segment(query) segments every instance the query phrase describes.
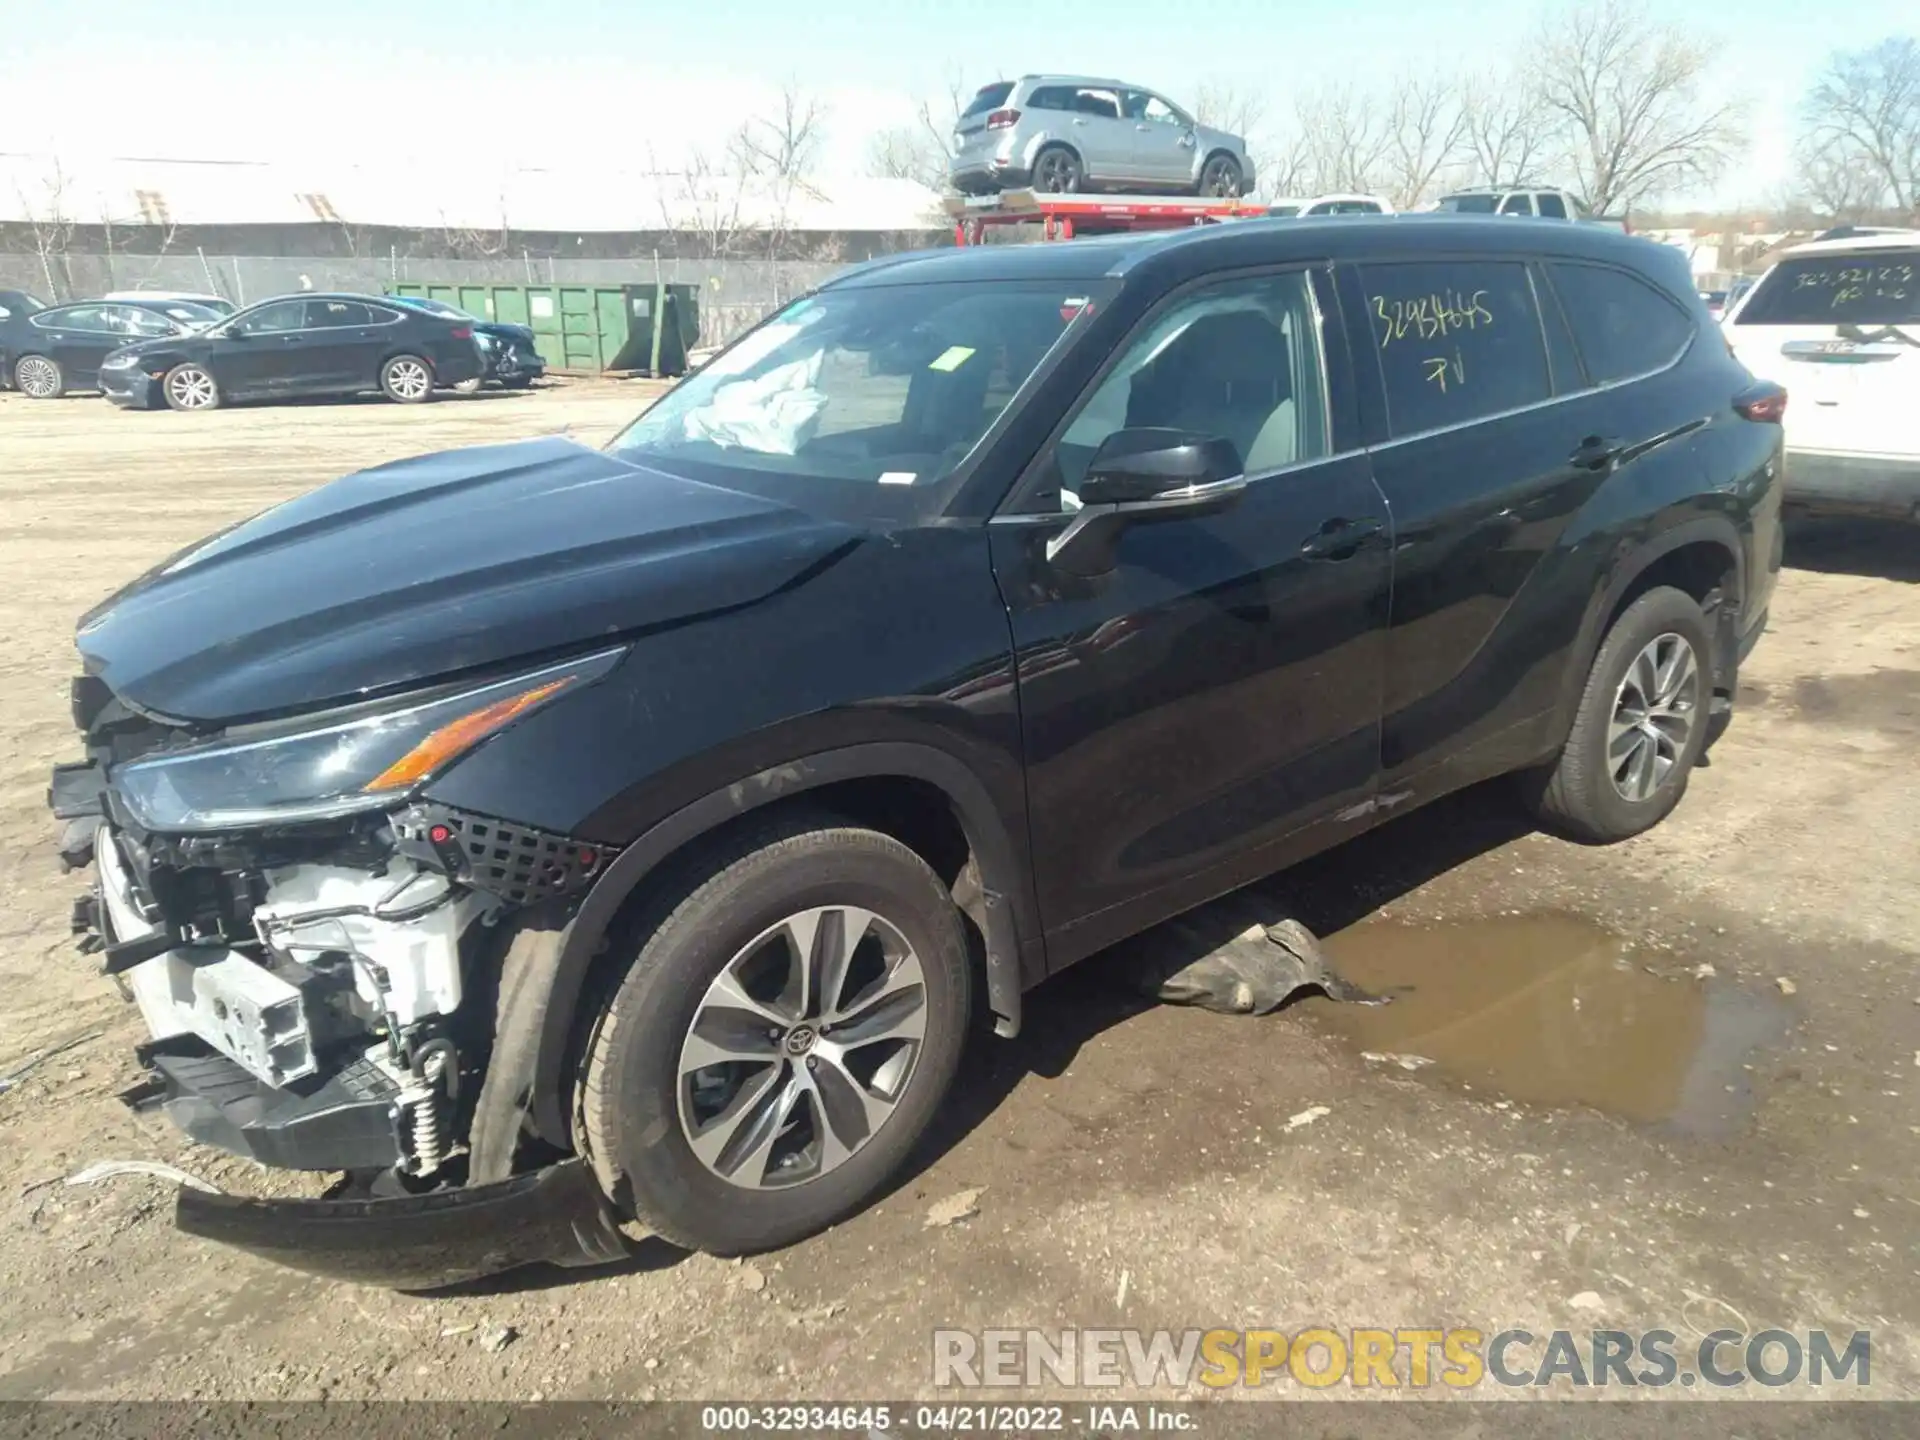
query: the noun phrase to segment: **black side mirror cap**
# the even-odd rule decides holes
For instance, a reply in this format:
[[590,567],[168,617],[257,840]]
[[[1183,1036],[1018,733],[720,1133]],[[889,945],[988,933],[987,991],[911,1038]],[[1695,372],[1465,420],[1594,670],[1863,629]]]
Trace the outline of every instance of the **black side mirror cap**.
[[1222,437],[1175,429],[1140,427],[1114,431],[1098,449],[1089,464],[1077,494],[1083,507],[1139,505],[1178,501],[1194,490],[1239,478],[1244,468],[1235,445]]

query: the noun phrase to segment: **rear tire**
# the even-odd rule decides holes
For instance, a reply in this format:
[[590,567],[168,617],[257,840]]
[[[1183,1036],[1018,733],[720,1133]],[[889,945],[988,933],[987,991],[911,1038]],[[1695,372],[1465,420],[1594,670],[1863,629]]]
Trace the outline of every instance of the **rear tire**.
[[397,403],[408,404],[423,403],[432,399],[434,385],[432,368],[424,358],[410,354],[401,354],[388,359],[380,370],[380,388],[387,398]]
[[64,373],[59,363],[50,357],[36,354],[28,354],[16,361],[13,368],[13,384],[18,391],[31,399],[58,399],[65,393],[66,387]]
[[450,387],[454,393],[464,395],[471,395],[479,392],[485,385],[485,377],[481,376],[459,382]]
[[1679,803],[1708,738],[1712,706],[1713,640],[1705,615],[1693,598],[1673,587],[1657,587],[1644,593],[1617,618],[1597,652],[1567,740],[1556,760],[1522,777],[1527,798],[1544,827],[1588,844],[1613,843],[1641,833],[1665,818]]
[[1072,194],[1080,191],[1084,183],[1084,167],[1079,157],[1066,145],[1052,144],[1043,148],[1035,158],[1032,174],[1032,189],[1042,193]]
[[[673,1244],[726,1256],[775,1248],[820,1231],[862,1207],[907,1158],[948,1092],[969,1026],[971,963],[959,914],[945,886],[917,854],[889,836],[820,814],[799,814],[742,833],[710,855],[643,918],[639,948],[600,1013],[586,1047],[579,1092],[579,1139],[615,1206]],[[846,956],[834,980],[795,962],[809,936],[814,957]],[[799,991],[804,968],[813,999]]]
[[190,362],[177,365],[168,371],[162,381],[162,395],[167,406],[175,411],[199,411],[219,408],[223,398],[212,375],[202,366]]

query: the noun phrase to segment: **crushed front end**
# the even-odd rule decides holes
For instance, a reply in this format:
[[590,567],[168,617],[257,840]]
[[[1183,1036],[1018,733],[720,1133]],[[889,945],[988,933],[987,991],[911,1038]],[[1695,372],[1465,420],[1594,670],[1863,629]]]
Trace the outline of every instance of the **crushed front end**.
[[87,740],[88,759],[56,768],[49,794],[68,868],[94,864],[94,887],[73,908],[78,943],[139,1009],[150,1036],[138,1052],[147,1077],[126,1100],[163,1111],[193,1139],[277,1167],[340,1174],[324,1200],[243,1200],[181,1193],[180,1226],[315,1272],[410,1286],[443,1284],[534,1261],[587,1265],[620,1258],[626,1246],[582,1161],[557,1155],[546,1169],[468,1185],[465,1137],[492,1043],[494,981],[502,940],[522,911],[571,905],[610,858],[601,846],[424,801],[421,783],[524,713],[604,674],[620,656],[609,651],[526,674],[264,725],[224,728],[180,723],[138,711],[92,675],[73,685],[74,720]]

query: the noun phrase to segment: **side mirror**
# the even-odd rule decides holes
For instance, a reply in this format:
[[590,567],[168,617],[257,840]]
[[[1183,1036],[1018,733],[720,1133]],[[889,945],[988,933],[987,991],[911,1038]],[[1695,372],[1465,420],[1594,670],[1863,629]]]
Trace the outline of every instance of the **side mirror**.
[[1071,574],[1101,574],[1112,567],[1112,542],[1131,523],[1210,513],[1234,502],[1246,487],[1241,457],[1233,443],[1221,437],[1173,429],[1131,428],[1112,433],[1092,457],[1077,494],[1082,505],[1066,528],[1047,542],[1046,559]]
[[1078,494],[1084,508],[1105,505],[1136,506],[1182,506],[1226,492],[1212,489],[1223,485],[1236,491],[1242,478],[1242,461],[1232,442],[1216,436],[1163,428],[1133,428],[1116,431],[1105,440],[1090,461]]

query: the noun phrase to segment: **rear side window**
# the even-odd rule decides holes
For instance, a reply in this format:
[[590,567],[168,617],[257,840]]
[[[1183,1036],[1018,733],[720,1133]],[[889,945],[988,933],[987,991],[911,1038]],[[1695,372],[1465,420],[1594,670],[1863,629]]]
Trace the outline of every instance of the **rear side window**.
[[1399,437],[1484,417],[1546,400],[1552,392],[1540,321],[1524,263],[1469,261],[1365,266],[1360,273],[1386,396],[1392,434]]
[[1597,266],[1553,261],[1547,267],[1592,381],[1598,385],[1660,370],[1677,359],[1690,342],[1695,330],[1692,317],[1659,291],[1625,272]]
[[963,118],[969,118],[985,114],[1005,104],[1013,89],[1013,82],[999,82],[982,88],[975,96],[963,113]]
[[1920,323],[1920,248],[1845,255],[1811,256],[1784,259],[1760,282],[1735,320],[1736,325],[1891,325]]
[[1539,214],[1544,217],[1563,219],[1568,218],[1566,207],[1560,195],[1552,192],[1542,192],[1536,198]]
[[1057,86],[1044,86],[1035,89],[1025,103],[1025,108],[1055,111],[1065,111],[1073,108],[1073,93],[1070,88]]

